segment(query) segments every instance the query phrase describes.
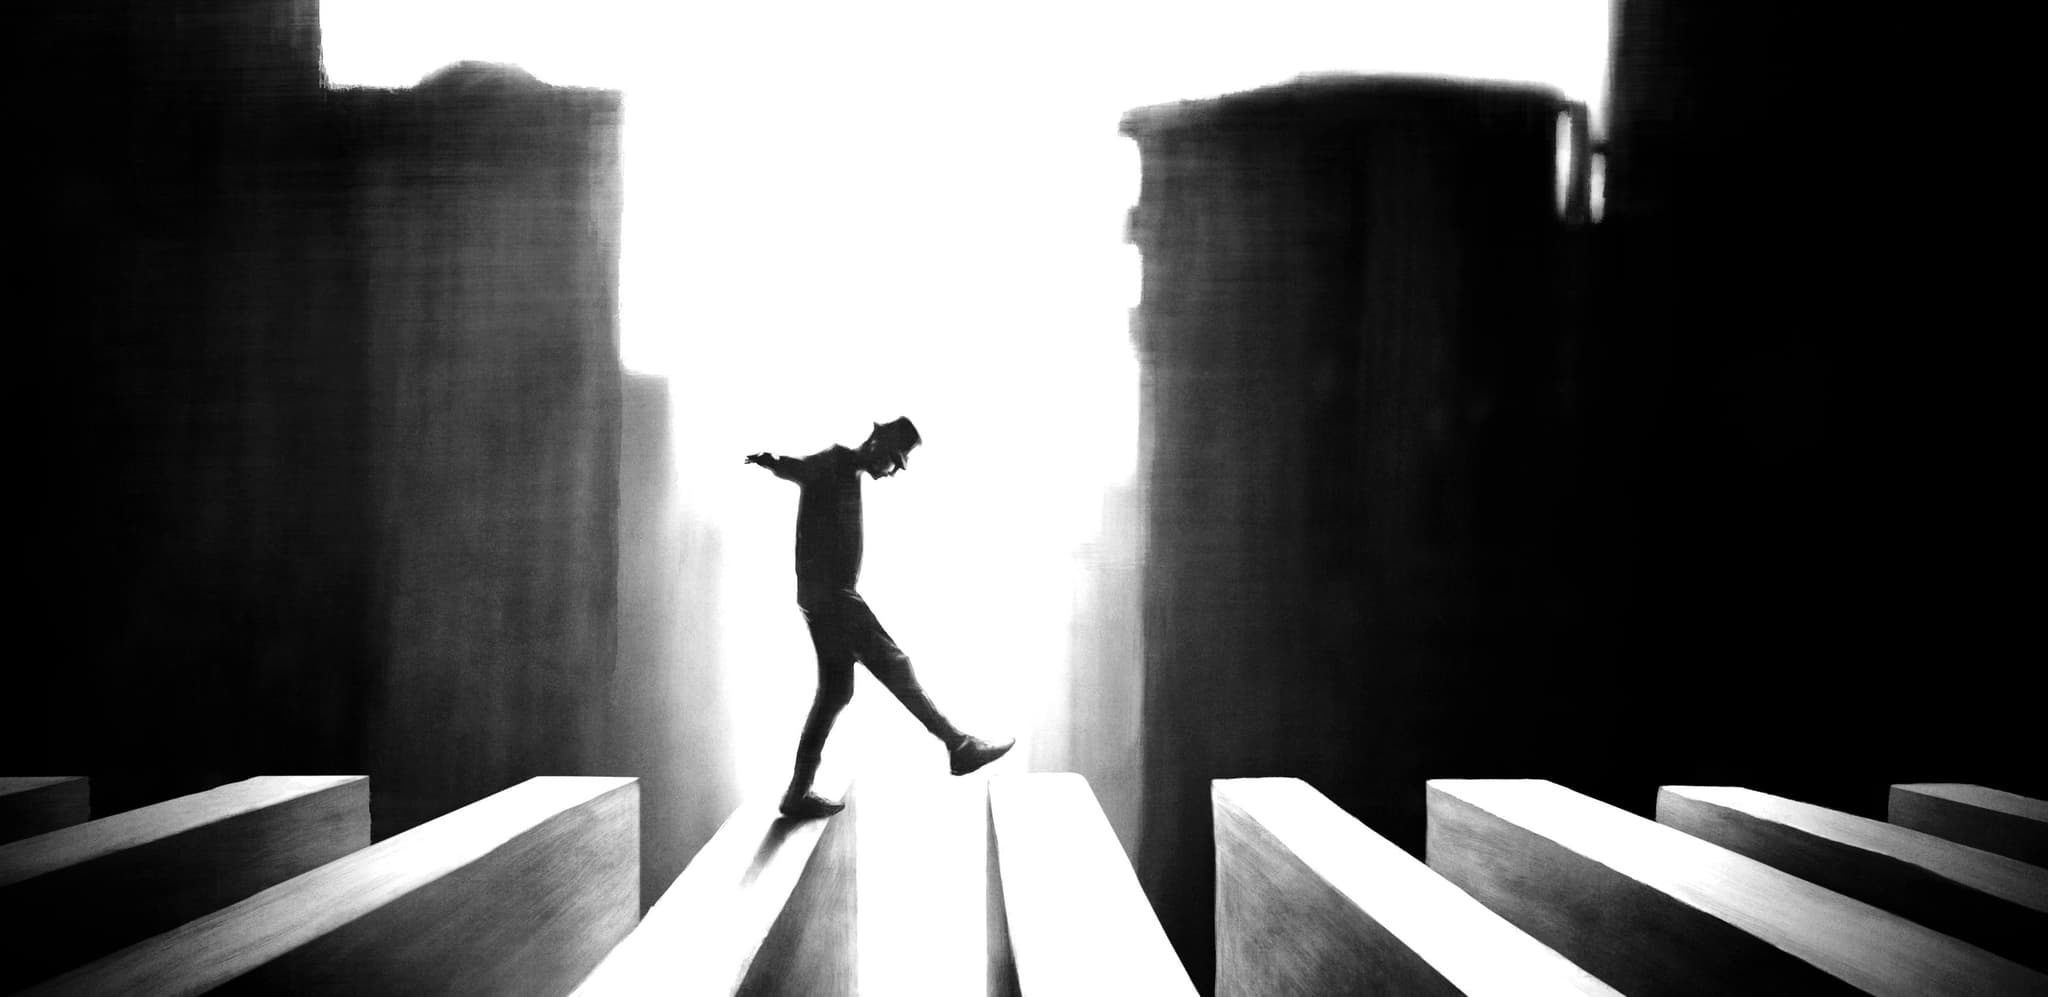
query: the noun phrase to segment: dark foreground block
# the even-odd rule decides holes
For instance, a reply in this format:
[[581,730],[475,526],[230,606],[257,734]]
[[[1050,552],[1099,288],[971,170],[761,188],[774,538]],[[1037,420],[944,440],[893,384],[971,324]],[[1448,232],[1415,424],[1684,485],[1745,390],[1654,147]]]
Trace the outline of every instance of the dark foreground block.
[[826,820],[797,821],[779,816],[773,800],[741,806],[701,850],[634,929],[575,991],[578,997],[609,997],[632,994],[850,996],[853,991],[853,935],[852,800],[847,811]]
[[2007,856],[2038,866],[2048,866],[2048,802],[1980,786],[1944,783],[1892,785],[1888,801],[1887,819],[1892,823]]
[[1027,997],[1100,994],[1195,995],[1196,989],[1163,931],[1110,824],[1084,778],[1073,772],[995,776],[988,784],[988,807],[996,881],[992,888],[1001,903],[1003,931],[1015,974],[1016,991]]
[[1614,990],[1504,920],[1346,813],[1308,785],[1295,779],[1237,779],[1212,782],[1217,884],[1217,994],[1221,997],[1276,995],[1377,994],[1457,995],[1614,994]]
[[89,815],[89,783],[86,778],[74,776],[47,777],[0,777],[0,844],[85,822]]
[[638,787],[630,778],[535,778],[59,977],[31,991],[38,994],[191,994],[200,993],[557,995],[569,991],[632,927],[638,916]]
[[2048,993],[2048,976],[1890,913],[1665,826],[1541,780],[1433,780],[1428,785],[1428,862],[1433,868],[1515,924],[1620,990],[1628,994],[1833,993],[1992,995]]
[[1811,882],[1869,903],[2037,969],[2048,969],[2048,870],[1908,828],[1748,790],[1725,787],[1663,787],[1657,799],[1656,820]]
[[47,978],[221,908],[370,844],[367,778],[356,776],[263,776],[87,822],[0,846],[0,922],[8,926],[6,954],[0,961],[0,989],[11,989]]

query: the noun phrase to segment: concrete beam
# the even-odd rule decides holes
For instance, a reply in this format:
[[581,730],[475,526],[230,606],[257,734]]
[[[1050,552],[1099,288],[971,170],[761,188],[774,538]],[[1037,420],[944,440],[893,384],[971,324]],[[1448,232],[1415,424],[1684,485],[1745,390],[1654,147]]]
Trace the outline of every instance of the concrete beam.
[[1887,821],[1981,849],[2012,857],[2036,866],[2048,866],[2048,802],[1981,786],[1946,783],[1892,785],[1888,800]]
[[1623,992],[1673,994],[1777,993],[1966,994],[2037,994],[2048,992],[2048,976],[1863,902],[1810,883],[1745,856],[1542,780],[1432,780],[1427,789],[1429,865],[1505,918]]
[[2037,969],[2048,969],[2048,870],[1912,829],[1740,788],[1679,786],[1660,789],[1655,810],[1658,821],[1831,890],[1838,891]]
[[1214,780],[1211,792],[1216,845],[1217,997],[1258,997],[1277,994],[1612,995],[1614,990],[1495,914],[1297,779]]
[[69,776],[44,777],[0,777],[0,843],[9,842],[82,823],[89,818],[89,782],[85,777]]
[[847,811],[826,820],[797,821],[780,816],[773,800],[746,804],[733,813],[653,906],[637,928],[609,954],[575,991],[576,997],[613,997],[626,994],[759,995],[853,995],[853,801]]
[[632,778],[536,778],[319,867],[241,901],[49,981],[30,994],[197,994],[232,985],[236,992],[315,994],[398,993],[556,995],[570,990],[631,929],[638,916],[638,785]]
[[41,980],[221,908],[370,844],[368,780],[360,776],[262,776],[0,845],[0,922],[9,925],[8,956],[0,960],[0,991]]
[[1165,934],[1130,865],[1125,852],[1084,777],[1070,772],[997,776],[989,781],[987,799],[995,873],[991,889],[998,896],[1018,993],[1025,997],[1102,994],[1195,995],[1197,990]]

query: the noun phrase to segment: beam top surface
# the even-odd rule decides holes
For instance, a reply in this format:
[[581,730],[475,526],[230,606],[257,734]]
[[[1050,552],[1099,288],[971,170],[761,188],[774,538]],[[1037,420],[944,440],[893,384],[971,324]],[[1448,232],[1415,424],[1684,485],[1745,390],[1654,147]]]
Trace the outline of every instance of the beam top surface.
[[988,798],[1012,948],[1019,977],[1027,992],[1047,994],[1196,994],[1196,990],[1162,929],[1121,845],[1086,780],[1075,772],[1002,775],[989,780]]
[[1894,785],[1892,789],[1920,794],[2010,815],[2037,822],[2048,823],[2048,800],[2036,799],[1983,786],[1954,783],[1916,783]]
[[1865,991],[1883,994],[2042,992],[2048,977],[1865,903],[1815,885],[1750,858],[1545,780],[1441,780],[1429,780],[1428,791],[1458,799],[1734,926]]
[[1920,866],[1956,882],[2034,910],[2048,912],[2048,871],[2016,859],[1951,841],[1926,832],[1747,789],[1735,787],[1666,786],[1661,791],[1771,821],[1818,837]]
[[363,776],[260,776],[49,832],[0,846],[0,887],[275,805],[288,800],[368,779]]
[[1327,882],[1465,994],[1616,994],[1615,990],[1519,929],[1340,808],[1309,785],[1293,777],[1213,780],[1211,799],[1259,824]]
[[[636,779],[620,777],[536,777],[281,883],[234,904],[135,945],[48,984],[54,993],[198,993],[220,986],[451,873],[510,842],[556,815],[635,785]],[[205,952],[216,956],[203,968],[181,966],[171,954]]]
[[986,985],[990,953],[987,910],[989,901],[987,772],[964,777],[902,773],[861,778],[855,826],[856,991],[863,994],[944,995],[971,993]]

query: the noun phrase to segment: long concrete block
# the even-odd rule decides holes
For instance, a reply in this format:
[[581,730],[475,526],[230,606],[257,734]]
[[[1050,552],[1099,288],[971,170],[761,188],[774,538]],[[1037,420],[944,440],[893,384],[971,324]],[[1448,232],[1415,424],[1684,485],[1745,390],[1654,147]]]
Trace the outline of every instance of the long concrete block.
[[1811,882],[1869,903],[2037,969],[2048,969],[2048,870],[1909,828],[1740,788],[1677,786],[1661,788],[1655,809],[1658,821]]
[[1432,780],[1427,791],[1429,865],[1511,922],[1618,989],[1629,994],[1862,993],[1894,995],[2048,994],[2048,976],[1868,904],[1811,883],[1734,852],[1542,780]]
[[1262,778],[1213,781],[1212,802],[1216,847],[1217,997],[1344,994],[1491,995],[1613,995],[1616,991],[1495,914],[1298,779]]
[[1010,961],[1021,997],[1058,997],[1062,995],[1195,995],[1197,991],[1163,930],[1094,794],[1083,777],[1070,772],[992,777],[988,784],[987,802],[996,879],[991,888],[1000,899]]
[[632,778],[546,777],[526,782],[302,874],[222,909],[67,973],[29,991],[36,994],[193,994],[202,993],[559,995],[572,989],[638,920],[638,785]]
[[774,800],[747,804],[734,812],[630,933],[574,992],[579,997],[611,997],[634,994],[835,996],[854,994],[852,799],[847,811],[826,820],[797,821],[779,816]]
[[1887,819],[1891,822],[2039,866],[2048,866],[2048,802],[1981,786],[1946,783],[1892,785],[1888,800]]
[[0,843],[9,842],[82,823],[89,818],[89,779],[77,776],[47,776],[43,777],[0,777]]
[[262,776],[0,845],[0,922],[8,925],[8,954],[0,960],[0,989],[10,989],[41,980],[224,907],[370,844],[368,780],[360,776]]

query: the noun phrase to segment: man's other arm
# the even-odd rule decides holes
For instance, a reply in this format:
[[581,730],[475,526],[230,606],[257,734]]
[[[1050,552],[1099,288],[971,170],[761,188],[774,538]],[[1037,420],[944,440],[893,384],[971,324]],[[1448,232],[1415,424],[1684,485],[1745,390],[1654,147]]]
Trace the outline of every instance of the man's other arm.
[[801,484],[808,476],[809,464],[805,459],[778,455],[763,452],[750,455],[745,458],[745,463],[762,466],[779,478]]

